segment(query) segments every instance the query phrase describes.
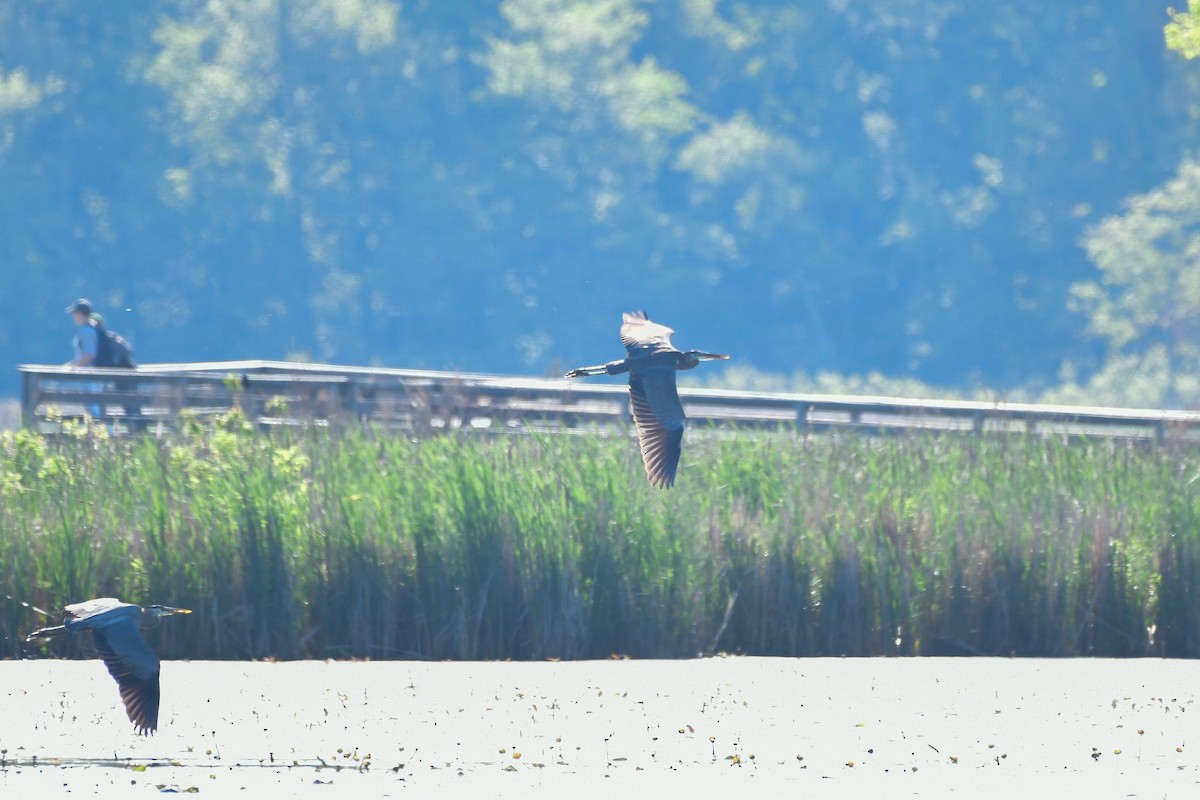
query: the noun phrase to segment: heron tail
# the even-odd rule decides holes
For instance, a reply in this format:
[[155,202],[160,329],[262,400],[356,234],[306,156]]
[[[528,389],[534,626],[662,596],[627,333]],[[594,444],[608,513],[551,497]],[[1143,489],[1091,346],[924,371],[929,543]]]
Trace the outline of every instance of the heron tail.
[[38,629],[34,631],[27,636],[25,641],[28,642],[42,638],[47,638],[67,631],[66,626],[60,625]]

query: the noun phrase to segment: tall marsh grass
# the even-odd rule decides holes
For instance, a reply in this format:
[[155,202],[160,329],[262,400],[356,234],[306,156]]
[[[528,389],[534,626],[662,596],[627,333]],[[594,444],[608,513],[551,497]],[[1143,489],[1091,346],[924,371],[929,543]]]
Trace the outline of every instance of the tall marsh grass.
[[691,434],[676,490],[659,492],[646,485],[634,443],[623,433],[484,437],[462,433],[415,440],[358,428],[254,431],[235,415],[170,438],[110,439],[85,427],[48,439],[24,431],[0,433],[0,656],[21,656],[22,634],[46,621],[20,602],[48,609],[97,595],[186,606],[199,612],[154,634],[166,656],[200,658],[502,658],[681,657],[720,651],[781,655],[979,654],[1200,656],[1200,449],[1026,436]]

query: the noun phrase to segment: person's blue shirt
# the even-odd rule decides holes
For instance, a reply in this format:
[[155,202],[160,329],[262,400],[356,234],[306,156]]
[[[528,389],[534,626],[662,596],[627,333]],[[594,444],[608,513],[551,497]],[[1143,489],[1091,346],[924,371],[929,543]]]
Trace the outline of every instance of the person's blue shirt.
[[94,362],[98,354],[98,333],[96,327],[89,322],[77,327],[77,332],[74,339],[75,357],[77,364],[83,355],[90,356],[91,362]]

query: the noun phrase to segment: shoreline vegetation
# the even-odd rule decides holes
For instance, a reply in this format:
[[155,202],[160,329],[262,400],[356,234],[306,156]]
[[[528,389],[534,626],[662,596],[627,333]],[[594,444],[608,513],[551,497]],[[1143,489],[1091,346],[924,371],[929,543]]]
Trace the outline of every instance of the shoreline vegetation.
[[[189,623],[156,631],[156,648],[165,659],[482,659],[683,658],[720,652],[784,656],[965,655],[1194,657],[1200,655],[1200,550],[1200,446],[1016,435],[780,433],[690,434],[676,489],[658,492],[645,484],[634,441],[623,428],[572,435],[482,436],[459,432],[418,439],[371,429],[306,427],[259,432],[236,412],[165,438],[113,439],[80,423],[49,439],[26,431],[0,431],[0,658],[31,652],[22,635],[46,621],[26,604],[54,612],[66,603],[107,595],[196,609]],[[50,652],[82,657],[87,647],[67,640]]]

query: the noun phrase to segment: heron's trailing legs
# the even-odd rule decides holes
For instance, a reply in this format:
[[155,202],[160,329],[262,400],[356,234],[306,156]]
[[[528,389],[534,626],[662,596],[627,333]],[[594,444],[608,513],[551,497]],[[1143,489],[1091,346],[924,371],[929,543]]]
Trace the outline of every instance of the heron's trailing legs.
[[564,377],[570,378],[601,375],[606,374],[606,370],[604,365],[591,366],[576,368],[565,373]]
[[66,632],[66,627],[62,625],[38,629],[34,631],[27,636],[25,641],[30,642],[36,639],[51,637],[58,634]]
[[605,375],[606,374],[611,375],[623,373],[629,371],[629,366],[626,360],[622,360],[612,361],[602,365],[588,366],[573,369],[566,373],[564,377],[571,378],[589,376]]

